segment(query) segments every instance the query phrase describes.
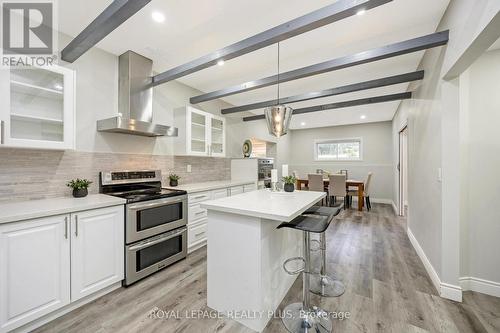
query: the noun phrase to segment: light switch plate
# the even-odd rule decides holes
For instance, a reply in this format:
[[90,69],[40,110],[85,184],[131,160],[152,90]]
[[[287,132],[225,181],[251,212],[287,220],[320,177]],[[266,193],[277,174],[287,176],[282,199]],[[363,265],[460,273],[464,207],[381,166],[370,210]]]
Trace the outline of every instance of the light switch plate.
[[187,165],[187,172],[189,173],[193,172],[192,171],[191,165]]

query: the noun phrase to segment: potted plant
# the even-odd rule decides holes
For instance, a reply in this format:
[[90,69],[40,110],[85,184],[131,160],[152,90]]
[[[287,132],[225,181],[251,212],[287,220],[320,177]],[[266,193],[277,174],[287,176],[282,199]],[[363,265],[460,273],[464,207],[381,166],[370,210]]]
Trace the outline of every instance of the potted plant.
[[170,186],[174,187],[177,186],[178,186],[178,181],[180,178],[181,177],[173,173],[170,173],[169,176],[169,180]]
[[284,183],[284,191],[287,192],[293,192],[295,188],[295,186],[296,178],[293,176],[286,176],[282,178],[282,179]]
[[66,185],[71,188],[73,189],[73,197],[77,198],[81,198],[87,196],[88,194],[88,188],[92,183],[93,182],[86,179],[81,179],[77,178],[68,182]]

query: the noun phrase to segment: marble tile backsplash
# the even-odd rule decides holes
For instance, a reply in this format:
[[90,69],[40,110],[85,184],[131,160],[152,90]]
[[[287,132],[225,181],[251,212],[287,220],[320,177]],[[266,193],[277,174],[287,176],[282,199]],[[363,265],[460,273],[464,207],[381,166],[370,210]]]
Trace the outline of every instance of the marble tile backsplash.
[[[168,173],[173,172],[179,175],[181,184],[230,179],[230,159],[222,158],[175,156],[129,154],[119,154],[67,151],[55,151],[22,149],[0,148],[0,201],[26,200],[65,196],[71,196],[71,190],[65,185],[67,181],[76,178],[87,178],[94,182],[89,189],[89,193],[99,193],[98,176],[100,171],[108,170],[161,169],[163,177],[163,185],[168,186]],[[187,164],[192,165],[192,173],[187,173]]]

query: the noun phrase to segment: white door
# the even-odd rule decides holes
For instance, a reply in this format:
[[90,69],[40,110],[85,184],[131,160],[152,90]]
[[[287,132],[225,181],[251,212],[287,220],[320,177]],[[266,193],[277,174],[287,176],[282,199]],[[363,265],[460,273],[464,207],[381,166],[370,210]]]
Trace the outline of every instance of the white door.
[[86,211],[71,215],[71,300],[74,301],[93,293],[123,279],[124,275],[124,206],[106,208]]
[[69,219],[68,215],[63,215],[0,225],[0,332],[6,332],[27,323],[66,305],[70,303],[70,256]]

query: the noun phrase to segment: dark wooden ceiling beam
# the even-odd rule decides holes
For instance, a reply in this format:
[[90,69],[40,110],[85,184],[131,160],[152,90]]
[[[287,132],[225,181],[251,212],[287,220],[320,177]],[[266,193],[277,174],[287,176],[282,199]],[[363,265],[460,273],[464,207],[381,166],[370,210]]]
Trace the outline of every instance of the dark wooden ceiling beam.
[[272,28],[250,37],[218,50],[189,62],[166,71],[153,77],[153,85],[158,85],[190,74],[215,65],[220,60],[226,61],[293,37],[354,15],[360,10],[369,10],[394,0],[341,0],[332,4]]
[[[423,79],[424,75],[424,70],[418,71],[367,81],[324,90],[280,98],[279,102],[282,104],[287,104],[338,95],[365,90],[388,86],[403,83],[415,81]],[[264,108],[278,104],[278,100],[276,99],[239,106],[224,109],[220,110],[222,114],[228,114]]]
[[[400,100],[411,99],[412,95],[412,92],[406,92],[404,93],[400,93],[373,97],[354,100],[345,101],[320,105],[296,109],[293,110],[293,115],[336,109],[364,105],[380,103],[393,101]],[[252,121],[256,120],[265,119],[265,115],[256,115],[254,116],[243,117],[243,121]]]
[[[447,44],[449,37],[449,31],[448,30],[392,44],[362,52],[334,59],[286,72],[279,75],[279,81],[282,83],[329,72],[345,68],[389,58],[423,50]],[[190,98],[190,103],[195,104],[265,87],[274,85],[278,83],[278,75],[274,75],[268,77],[248,82],[234,86],[196,96]]]
[[61,55],[62,60],[72,63],[94,46],[105,37],[132,16],[149,3],[152,0],[114,0],[111,4],[62,50]]

